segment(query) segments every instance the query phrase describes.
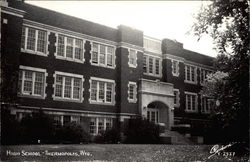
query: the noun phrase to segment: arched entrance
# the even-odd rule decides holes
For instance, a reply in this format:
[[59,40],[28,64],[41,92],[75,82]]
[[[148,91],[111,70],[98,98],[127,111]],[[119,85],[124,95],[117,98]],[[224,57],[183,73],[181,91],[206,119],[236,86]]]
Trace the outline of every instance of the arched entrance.
[[171,129],[172,125],[173,127],[174,114],[173,109],[174,111],[174,101],[173,86],[172,84],[158,81],[147,80],[142,78],[140,83],[139,90],[139,111],[143,118],[146,118],[156,123],[164,123],[166,129]]
[[157,101],[153,102],[152,102],[148,104],[147,108],[146,112],[147,110],[147,115],[146,117],[148,120],[157,124],[160,123],[164,123],[165,125],[169,125],[166,123],[169,123],[168,110],[169,108],[164,103]]

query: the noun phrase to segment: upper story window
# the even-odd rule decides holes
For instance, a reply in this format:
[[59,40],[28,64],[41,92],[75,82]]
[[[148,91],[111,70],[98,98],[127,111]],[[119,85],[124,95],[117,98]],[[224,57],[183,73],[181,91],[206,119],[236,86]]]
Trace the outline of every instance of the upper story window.
[[213,101],[212,103],[212,99],[206,98],[208,97],[201,96],[201,112],[204,113],[210,113],[212,107]]
[[18,91],[21,96],[33,97],[40,98],[45,98],[45,91],[46,81],[45,77],[47,74],[45,69],[36,68],[30,67],[20,66],[19,75],[18,87]]
[[195,83],[196,85],[197,81],[197,67],[189,65],[185,65],[185,82],[190,83]]
[[198,101],[197,97],[198,98],[196,93],[186,92],[185,93],[186,105],[186,109],[184,109],[188,112],[197,112],[198,108],[198,103],[197,99]]
[[154,76],[160,77],[161,76],[161,72],[162,66],[161,59],[158,57],[151,56],[147,55],[144,55],[143,58],[143,70],[144,74]]
[[132,103],[136,103],[137,101],[137,86],[136,82],[129,82],[128,85],[128,101]]
[[57,44],[57,49],[56,58],[63,59],[71,61],[84,62],[84,41],[81,39],[76,38],[67,36],[60,34],[58,35]]
[[135,50],[130,49],[129,52],[129,57],[128,55],[129,59],[129,62],[128,63],[129,67],[133,67],[136,68],[137,66],[137,51]]
[[23,26],[22,29],[21,46],[21,50],[24,52],[26,52],[41,55],[46,56],[47,54],[47,31],[30,27]]
[[59,100],[68,100],[81,102],[83,99],[83,80],[84,82],[83,76],[76,74],[67,73],[61,72],[57,72],[56,70],[55,74],[55,78],[54,93],[54,99]]
[[115,66],[115,48],[113,46],[109,46],[93,42],[92,44],[92,48],[91,59],[90,61],[92,65],[96,65],[105,67],[109,67],[114,68]]
[[172,75],[178,77],[179,75],[179,61],[171,59],[173,60],[171,60],[172,64]]
[[203,85],[204,84],[207,77],[207,75],[211,73],[212,72],[201,68],[200,71],[200,84]]
[[115,102],[115,82],[112,80],[99,78],[91,77],[90,82],[90,103],[105,104],[112,104],[112,106]]
[[173,91],[174,95],[174,105],[175,107],[179,107],[180,105],[180,96],[179,95],[180,93],[178,89],[174,89]]

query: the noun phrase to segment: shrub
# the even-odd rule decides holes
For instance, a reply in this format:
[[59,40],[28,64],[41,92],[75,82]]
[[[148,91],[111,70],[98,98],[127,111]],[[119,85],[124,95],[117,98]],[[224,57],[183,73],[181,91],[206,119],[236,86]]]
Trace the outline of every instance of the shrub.
[[5,145],[16,144],[20,142],[20,123],[15,119],[13,115],[11,115],[9,111],[5,108],[2,108],[1,113],[1,144]]
[[99,143],[105,143],[114,144],[119,143],[120,139],[120,133],[118,129],[118,128],[113,127],[113,128],[107,130],[102,132],[98,135],[95,137],[94,142]]
[[21,127],[20,131],[21,135],[21,142],[24,143],[37,143],[39,139],[42,142],[46,143],[53,140],[54,139],[53,137],[55,129],[53,124],[53,120],[50,116],[46,114],[41,110],[38,112],[34,112],[31,114],[25,116],[21,121]]
[[160,139],[159,135],[160,131],[159,126],[147,120],[139,118],[135,119],[130,119],[126,128],[124,134],[126,137],[125,143],[144,144],[155,144],[160,143]]
[[63,126],[58,127],[56,130],[55,136],[58,140],[59,141],[63,143],[88,143],[90,140],[90,135],[86,132],[84,130],[81,126],[73,122],[69,122],[71,123],[68,123]]

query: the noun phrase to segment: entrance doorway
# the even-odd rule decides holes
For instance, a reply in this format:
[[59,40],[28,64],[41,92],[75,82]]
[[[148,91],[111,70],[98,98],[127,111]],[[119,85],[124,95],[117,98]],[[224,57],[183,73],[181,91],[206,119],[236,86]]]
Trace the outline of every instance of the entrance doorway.
[[152,122],[157,123],[159,123],[159,110],[158,109],[148,108],[147,113],[147,119]]

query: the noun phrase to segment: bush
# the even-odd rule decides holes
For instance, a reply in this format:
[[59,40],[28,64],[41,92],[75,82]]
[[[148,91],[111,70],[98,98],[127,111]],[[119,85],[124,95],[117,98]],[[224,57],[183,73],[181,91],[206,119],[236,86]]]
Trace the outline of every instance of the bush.
[[16,144],[20,142],[20,123],[15,119],[13,115],[11,115],[9,111],[5,108],[2,108],[1,113],[1,144],[6,145]]
[[135,119],[130,119],[128,124],[125,130],[124,134],[126,137],[125,143],[142,144],[156,144],[160,143],[160,136],[159,138],[160,131],[159,126],[147,120],[139,118]]
[[59,141],[63,143],[73,143],[77,144],[82,143],[88,143],[90,140],[90,135],[86,132],[84,130],[81,126],[73,122],[69,122],[71,123],[68,123],[63,126],[59,126],[56,130],[55,136],[57,139]]
[[120,142],[120,133],[118,128],[113,127],[112,129],[109,129],[105,131],[101,132],[101,134],[97,135],[94,140],[94,142],[98,143],[102,143],[115,144]]
[[38,112],[33,112],[33,113],[26,116],[21,120],[21,142],[30,144],[31,143],[35,144],[36,143],[37,143],[39,139],[42,142],[46,143],[53,140],[54,131],[55,129],[53,124],[53,120],[50,116],[46,114],[41,110]]

